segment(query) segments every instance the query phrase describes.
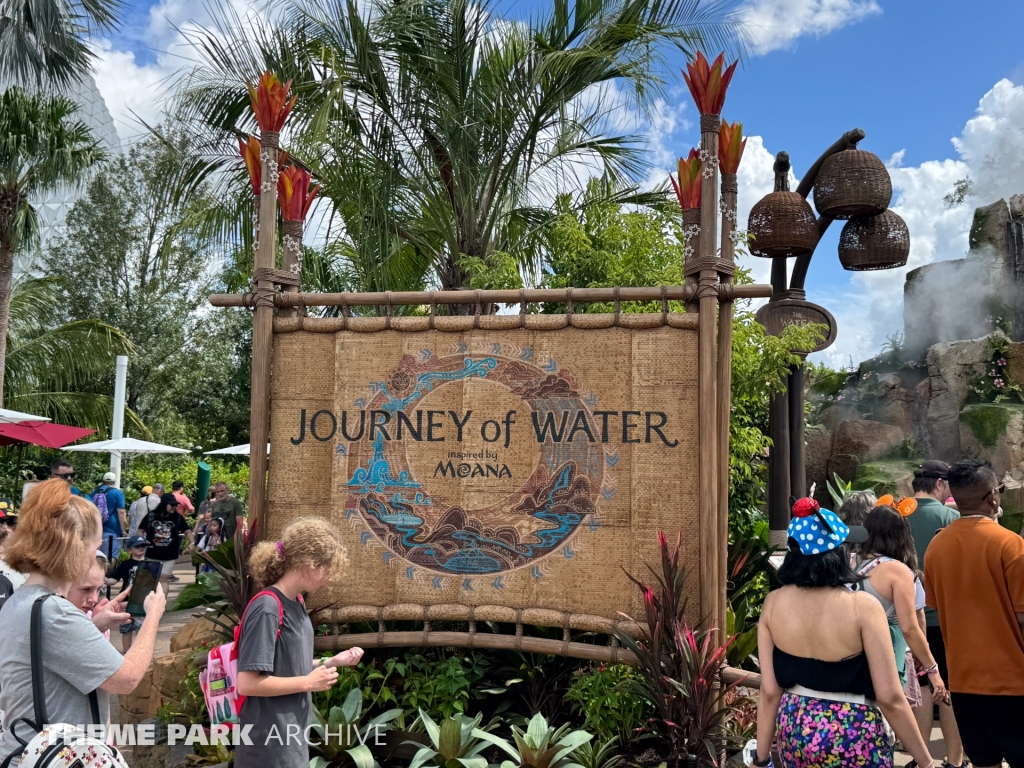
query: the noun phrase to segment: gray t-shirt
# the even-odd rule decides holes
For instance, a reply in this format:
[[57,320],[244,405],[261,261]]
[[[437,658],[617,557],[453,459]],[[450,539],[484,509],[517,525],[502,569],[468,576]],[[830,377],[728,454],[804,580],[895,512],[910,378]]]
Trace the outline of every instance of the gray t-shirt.
[[[55,595],[44,601],[41,642],[47,714],[50,724],[64,723],[85,726],[93,722],[88,694],[96,689],[121,668],[124,659],[83,612],[62,597]],[[33,602],[48,591],[40,585],[29,585],[18,588],[0,612],[0,709],[3,713],[0,741],[0,760],[21,748],[9,729],[14,720],[34,717],[31,677],[30,638],[30,618]],[[98,690],[100,720],[105,724],[109,721],[109,698],[106,692]],[[35,734],[25,724],[19,724],[17,734],[26,741]]]
[[[260,596],[248,609],[240,633],[237,671],[259,671],[278,677],[295,677],[308,675],[312,670],[314,631],[303,603],[289,599],[275,589],[284,609],[284,624],[278,639],[279,611],[277,602],[269,595]],[[297,693],[275,697],[248,697],[243,704],[239,719],[242,725],[253,724],[250,732],[251,746],[239,745],[235,750],[235,768],[309,768],[309,757],[304,731],[311,721],[311,693]],[[289,740],[289,725],[292,735]]]

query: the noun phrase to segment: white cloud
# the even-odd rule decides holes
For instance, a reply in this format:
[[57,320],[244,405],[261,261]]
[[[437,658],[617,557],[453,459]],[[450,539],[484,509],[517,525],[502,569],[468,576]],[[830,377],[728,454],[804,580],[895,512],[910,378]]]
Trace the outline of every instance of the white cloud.
[[[927,161],[916,167],[903,167],[901,152],[893,156],[888,163],[894,189],[893,210],[906,220],[911,236],[911,252],[906,268],[876,272],[851,273],[848,285],[828,296],[816,298],[833,310],[839,324],[838,342],[820,356],[831,364],[858,362],[876,354],[886,337],[903,329],[903,284],[907,271],[932,262],[963,258],[968,250],[968,234],[975,206],[985,205],[1024,191],[1024,87],[1003,79],[981,98],[976,115],[967,122],[960,136],[952,139],[958,158]],[[969,175],[975,182],[973,194],[964,204],[948,210],[942,197],[952,191],[956,181]],[[956,295],[957,286],[950,286],[950,300]]]
[[842,27],[881,12],[881,7],[873,0],[749,0],[740,8],[740,15],[750,36],[753,52],[760,54],[789,47],[800,37],[826,35]]

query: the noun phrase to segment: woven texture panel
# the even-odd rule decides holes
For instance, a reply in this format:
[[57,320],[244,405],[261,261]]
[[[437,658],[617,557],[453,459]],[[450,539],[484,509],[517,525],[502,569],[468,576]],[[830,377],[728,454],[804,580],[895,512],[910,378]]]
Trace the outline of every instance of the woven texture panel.
[[650,329],[474,330],[468,331],[292,332],[275,334],[267,534],[274,538],[293,517],[313,514],[330,520],[343,536],[351,564],[345,576],[318,598],[334,605],[506,606],[617,620],[643,614],[639,592],[622,570],[648,581],[647,563],[659,566],[657,532],[682,533],[692,620],[697,620],[699,578],[697,340],[696,330],[664,326]]

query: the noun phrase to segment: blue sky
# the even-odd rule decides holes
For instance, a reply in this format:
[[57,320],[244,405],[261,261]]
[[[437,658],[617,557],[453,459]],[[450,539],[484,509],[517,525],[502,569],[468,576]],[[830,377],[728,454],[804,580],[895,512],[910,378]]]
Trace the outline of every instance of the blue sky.
[[[797,176],[844,131],[860,126],[868,133],[862,147],[890,162],[896,193],[893,205],[908,222],[914,244],[910,266],[964,255],[971,208],[1024,188],[1024,94],[1024,2],[1007,0],[818,0],[742,0],[739,6],[757,40],[733,80],[723,117],[742,121],[753,140],[741,171],[741,213],[770,188],[770,156],[783,149],[790,153]],[[158,109],[155,97],[166,77],[181,66],[182,45],[174,28],[207,17],[202,5],[186,0],[129,0],[126,28],[104,44],[97,82],[114,115],[123,138],[137,134],[128,109],[150,118]],[[832,308],[840,323],[839,341],[824,357],[836,363],[873,354],[886,335],[901,329],[902,270],[890,274],[854,275],[841,270],[836,257],[837,226],[816,253],[808,281],[809,297]],[[693,109],[678,72],[679,56],[671,69],[664,123],[640,125],[650,133],[652,149],[668,171],[672,155],[683,154],[698,140]],[[978,182],[978,197],[959,210],[946,211],[940,202],[958,177],[969,174]],[[500,0],[498,8],[512,16],[531,15],[543,6],[539,0]],[[760,277],[766,277],[766,262],[752,264]],[[239,9],[257,4],[244,0],[230,0]]]

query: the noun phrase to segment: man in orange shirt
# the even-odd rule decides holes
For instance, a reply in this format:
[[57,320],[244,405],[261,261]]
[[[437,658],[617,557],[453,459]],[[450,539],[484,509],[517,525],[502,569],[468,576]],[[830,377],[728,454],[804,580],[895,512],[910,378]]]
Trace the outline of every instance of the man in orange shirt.
[[946,649],[952,705],[967,756],[976,768],[998,767],[1004,758],[1012,768],[1024,766],[1024,539],[1001,526],[996,522],[1003,488],[988,462],[961,461],[949,468],[947,478],[961,516],[935,535],[927,550],[924,569],[927,605],[936,609]]

